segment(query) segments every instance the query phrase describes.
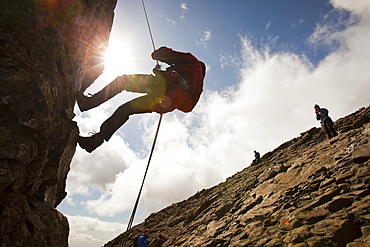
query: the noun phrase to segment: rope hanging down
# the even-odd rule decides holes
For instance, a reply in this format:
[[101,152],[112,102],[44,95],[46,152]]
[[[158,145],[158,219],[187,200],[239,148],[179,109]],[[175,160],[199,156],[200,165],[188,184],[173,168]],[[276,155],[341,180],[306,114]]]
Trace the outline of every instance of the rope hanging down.
[[124,241],[123,243],[123,247],[125,247],[129,236],[131,227],[133,223],[134,219],[136,213],[140,198],[143,187],[145,180],[149,167],[152,156],[155,146],[157,138],[159,131],[160,126],[163,114],[160,114],[160,117],[156,132],[154,140],[152,146],[147,165],[143,179],[139,192],[139,193],[134,206],[129,222],[127,228]]
[[[130,232],[135,216],[138,206],[142,191],[147,174],[156,142],[159,131],[160,126],[161,124],[163,113],[161,113],[154,140],[152,146],[147,165],[142,182],[136,201],[127,227],[125,236],[124,241],[122,246],[125,247],[127,241],[130,234]],[[155,46],[153,37],[150,26],[144,2],[144,0],[142,0],[142,4],[145,15],[148,28],[153,48],[153,50],[155,50]],[[158,59],[157,61],[156,59],[157,67],[159,67]]]

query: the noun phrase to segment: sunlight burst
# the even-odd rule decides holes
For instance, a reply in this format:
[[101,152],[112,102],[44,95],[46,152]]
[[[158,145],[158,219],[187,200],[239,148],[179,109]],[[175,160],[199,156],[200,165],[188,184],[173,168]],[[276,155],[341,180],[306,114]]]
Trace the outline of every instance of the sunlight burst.
[[130,48],[129,49],[130,46],[125,43],[124,42],[113,39],[111,39],[109,43],[109,47],[106,53],[105,58],[105,68],[104,73],[113,78],[114,77],[119,76],[123,74],[127,74],[131,71],[132,71],[134,63],[132,54]]

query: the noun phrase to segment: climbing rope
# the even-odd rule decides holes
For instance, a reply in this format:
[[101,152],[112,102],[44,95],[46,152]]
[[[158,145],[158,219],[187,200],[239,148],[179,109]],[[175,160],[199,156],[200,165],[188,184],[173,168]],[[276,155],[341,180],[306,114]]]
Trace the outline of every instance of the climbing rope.
[[[145,5],[144,0],[142,0],[142,4],[145,16],[148,29],[150,36],[153,49],[153,50],[157,49],[155,47],[154,40],[151,29],[147,13]],[[156,68],[160,69],[160,66],[158,60],[156,60]]]
[[145,15],[146,20],[150,36],[153,48],[153,50],[155,50],[155,46],[153,37],[150,25],[147,14],[146,8],[144,2],[144,0],[142,0],[142,4]]
[[157,138],[159,131],[160,126],[163,114],[161,113],[154,140],[152,146],[148,161],[147,165],[142,182],[133,210],[127,227],[125,238],[123,243],[123,247],[125,247],[127,241],[130,233],[130,230],[132,226],[137,209],[139,202],[141,194],[143,187],[147,174],[152,156],[155,146]]
[[[162,119],[163,113],[160,113],[160,116],[155,136],[153,142],[147,165],[139,192],[129,220],[129,222],[127,226],[125,237],[122,246],[125,247],[129,236],[132,225],[134,221],[135,216],[138,206],[142,191],[147,174],[151,160],[155,146],[161,123]],[[146,20],[153,48],[153,50],[155,50],[155,46],[153,37],[148,18],[147,13],[144,2],[144,0],[142,0],[142,4],[145,15]],[[158,67],[160,66],[157,59],[156,61],[156,68],[160,68]]]

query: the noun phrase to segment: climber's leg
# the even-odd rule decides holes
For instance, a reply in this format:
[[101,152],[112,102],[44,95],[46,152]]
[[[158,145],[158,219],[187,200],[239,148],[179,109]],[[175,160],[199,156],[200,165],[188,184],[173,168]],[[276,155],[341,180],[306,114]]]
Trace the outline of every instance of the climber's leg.
[[130,115],[136,114],[147,113],[152,112],[152,108],[156,101],[156,99],[149,95],[145,95],[134,99],[126,103],[121,106],[114,112],[112,116],[107,119],[100,127],[100,132],[93,135],[89,137],[83,137],[79,136],[78,141],[79,145],[84,149],[89,152],[91,152],[101,145],[104,141],[104,140],[108,141],[115,132],[128,120]]
[[337,136],[337,133],[335,129],[334,128],[334,124],[332,120],[330,119],[332,118],[326,118],[324,122],[325,126],[325,130],[329,138],[331,138]]
[[[91,152],[101,145],[105,140],[108,141],[111,137],[128,119],[130,115],[137,114],[154,112],[165,113],[174,110],[174,107],[170,107],[162,108],[161,104],[160,102],[166,91],[167,80],[163,77],[143,75],[136,75],[135,77],[129,76],[130,79],[125,81],[123,89],[130,91],[141,92],[144,90],[148,92],[148,94],[134,99],[122,105],[101,125],[99,134],[97,133],[90,137],[83,137],[79,136],[78,141],[79,145],[88,152]],[[151,79],[150,84],[144,83],[147,79]],[[138,81],[141,83],[133,83]]]
[[84,95],[81,91],[77,92],[77,102],[79,107],[81,111],[85,111],[98,106],[113,97],[119,93],[124,90],[132,92],[146,93],[148,91],[149,87],[152,83],[154,76],[152,75],[122,75],[124,76],[119,76],[105,87],[97,93],[89,97]]
[[151,103],[152,99],[146,95],[138,98],[134,99],[129,102],[126,103],[121,106],[101,125],[100,129],[100,133],[103,139],[107,141],[111,138],[111,137],[129,118],[129,116],[136,114],[148,113],[152,112],[150,108],[150,106],[146,107],[138,108],[133,107],[133,103],[138,102],[143,102],[147,101]]
[[119,93],[123,90],[123,84],[124,80],[121,80],[123,76],[119,76],[100,91],[90,97],[84,95],[81,91],[77,92],[77,102],[79,107],[81,111],[85,111],[98,106]]

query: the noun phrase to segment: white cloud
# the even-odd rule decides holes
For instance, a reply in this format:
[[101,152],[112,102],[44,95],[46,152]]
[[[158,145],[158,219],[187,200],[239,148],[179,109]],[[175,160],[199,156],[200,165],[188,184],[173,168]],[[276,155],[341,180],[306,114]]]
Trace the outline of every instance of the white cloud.
[[234,54],[234,55],[225,54],[221,54],[219,59],[221,68],[224,69],[226,66],[235,67],[239,66],[239,64],[241,61],[241,59]]
[[270,27],[272,23],[270,22],[268,22],[265,27],[266,32]]
[[209,41],[212,37],[212,31],[208,30],[204,31],[203,32],[204,36],[203,37],[201,40],[205,42],[205,41]]
[[168,22],[168,27],[172,27],[176,26],[176,22],[173,20],[167,17],[166,20],[167,24]]
[[187,12],[188,10],[187,4],[186,3],[182,3],[181,2],[180,7],[182,11],[183,12]]
[[212,39],[212,31],[210,30],[205,30],[199,33],[200,37],[201,36],[198,41],[197,39],[197,44],[202,46],[207,47],[207,42]]
[[180,19],[185,20],[186,20],[185,13],[188,12],[188,8],[186,3],[181,3],[180,6],[181,12],[182,10],[182,16],[181,14]]
[[125,170],[139,159],[123,140],[120,136],[114,135],[109,142],[105,143],[96,151],[90,154],[78,147],[72,163],[71,170],[68,176],[70,183],[68,183],[67,191],[73,194],[79,193],[80,194],[87,194],[90,188],[101,191],[105,190],[107,184],[115,181],[116,174]]
[[77,246],[81,247],[100,246],[104,245],[107,241],[107,239],[112,239],[121,233],[126,230],[127,226],[125,224],[112,222],[105,222],[100,220],[96,218],[80,216],[67,216],[70,227],[69,242],[70,246]]
[[304,20],[305,19],[301,18],[298,23],[295,23],[291,24],[291,27],[292,29],[295,28],[304,22]]
[[369,1],[357,0],[353,0],[349,1],[345,0],[331,0],[330,2],[335,8],[348,10],[349,11],[355,14],[358,14],[363,15],[364,18],[369,18],[370,12],[370,3]]

